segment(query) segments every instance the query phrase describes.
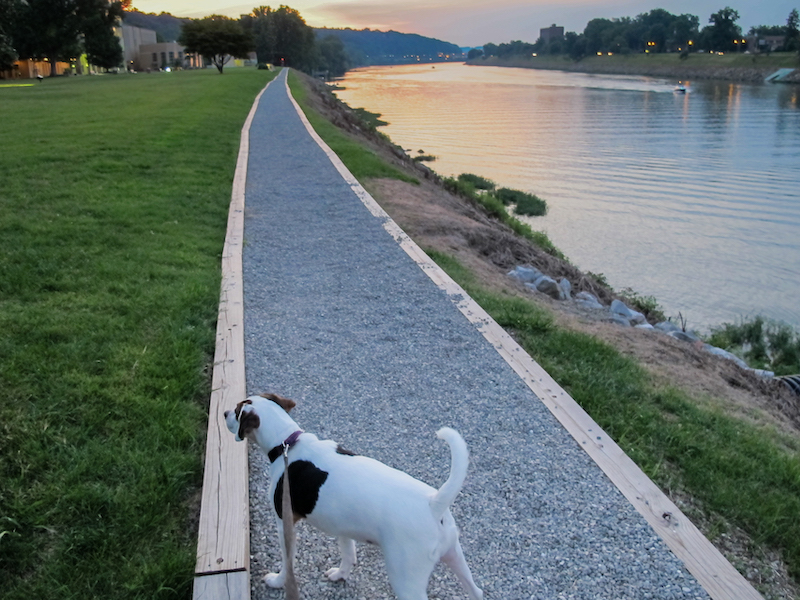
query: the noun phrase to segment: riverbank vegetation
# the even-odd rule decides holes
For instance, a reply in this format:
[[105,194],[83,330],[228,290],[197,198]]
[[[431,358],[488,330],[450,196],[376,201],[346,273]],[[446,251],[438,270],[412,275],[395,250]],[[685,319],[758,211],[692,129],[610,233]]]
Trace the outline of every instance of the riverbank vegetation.
[[709,339],[709,343],[732,352],[747,362],[751,367],[771,371],[779,376],[800,374],[800,333],[787,324],[758,317],[742,319],[739,323],[728,323],[714,329]]
[[237,68],[221,78],[212,71],[191,71],[123,77],[57,78],[30,87],[0,88],[1,103],[13,117],[0,121],[0,165],[3,177],[0,217],[0,462],[0,596],[8,600],[84,598],[188,598],[191,594],[214,335],[219,296],[220,261],[241,128],[256,94],[275,73]]
[[[445,180],[420,175],[416,185],[384,179],[361,180],[388,213],[569,392],[768,599],[787,599],[797,596],[800,571],[800,457],[800,418],[780,386],[773,387],[739,370],[733,363],[714,357],[665,335],[603,324],[584,314],[575,315],[557,303],[516,287],[505,274],[516,264],[531,264],[549,273],[568,273],[574,287],[593,285],[595,294],[610,293],[590,275],[581,273],[530,242],[490,204],[483,204],[476,190],[492,184],[476,174]],[[328,120],[343,122],[337,112],[343,108],[323,99],[327,91],[304,79],[308,92],[302,107],[307,114],[323,112]],[[379,153],[389,164],[416,169],[412,160],[401,161],[390,145],[381,146],[376,138],[364,139],[356,127],[342,133],[360,141],[366,154]]]
[[460,186],[467,193],[471,195],[477,190],[481,191],[484,196],[489,196],[507,206],[511,206],[516,214],[527,216],[544,216],[547,212],[547,205],[545,201],[533,194],[508,188],[497,188],[495,182],[474,174],[461,174],[456,178],[458,186],[451,182],[447,185],[455,188]]
[[[491,215],[507,226],[517,234],[531,241],[547,253],[562,259],[566,259],[560,250],[556,247],[545,233],[536,231],[528,225],[510,215],[506,208],[509,202],[502,199],[495,193],[495,184],[491,180],[472,174],[462,174],[455,178],[445,178],[442,182],[443,187],[450,192],[461,196],[481,206]],[[509,192],[526,193],[502,188]],[[537,197],[528,194],[532,199]],[[510,198],[507,192],[505,198]]]

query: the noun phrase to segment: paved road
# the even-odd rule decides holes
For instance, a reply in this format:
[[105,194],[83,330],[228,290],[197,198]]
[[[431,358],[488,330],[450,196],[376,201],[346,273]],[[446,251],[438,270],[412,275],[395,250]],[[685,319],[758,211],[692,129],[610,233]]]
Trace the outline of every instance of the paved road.
[[[703,590],[640,516],[484,338],[383,229],[381,220],[372,216],[305,129],[286,93],[285,70],[263,95],[250,131],[244,244],[245,346],[248,392],[273,391],[298,401],[293,415],[302,428],[405,471],[438,488],[450,468],[448,447],[434,435],[445,424],[460,430],[471,450],[470,474],[453,508],[467,558],[479,586],[490,599],[708,598]],[[378,549],[359,545],[359,564],[347,585],[325,582],[321,572],[339,563],[335,541],[302,524],[298,532],[300,586],[304,599],[393,599]],[[251,526],[253,599],[282,598],[283,593],[267,589],[260,579],[279,565],[271,508],[267,496],[266,459],[251,449]],[[465,598],[453,575],[439,566],[430,581],[430,598]]]

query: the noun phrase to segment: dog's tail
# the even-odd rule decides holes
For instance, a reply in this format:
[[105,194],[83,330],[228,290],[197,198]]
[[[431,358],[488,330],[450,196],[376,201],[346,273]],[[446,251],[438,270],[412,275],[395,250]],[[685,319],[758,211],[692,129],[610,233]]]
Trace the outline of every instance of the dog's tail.
[[430,500],[431,509],[436,519],[440,519],[453,502],[460,491],[467,474],[468,460],[468,451],[465,441],[456,430],[445,427],[437,431],[437,437],[446,441],[450,447],[451,455],[451,468],[449,477],[446,481]]

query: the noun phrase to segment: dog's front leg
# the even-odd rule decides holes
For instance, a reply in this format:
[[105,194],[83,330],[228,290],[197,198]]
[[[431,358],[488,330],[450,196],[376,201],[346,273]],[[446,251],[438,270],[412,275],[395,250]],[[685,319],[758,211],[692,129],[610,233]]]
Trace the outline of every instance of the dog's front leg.
[[[286,580],[286,569],[288,557],[283,532],[283,523],[280,517],[275,514],[280,549],[281,553],[281,566],[278,573],[268,573],[264,578],[265,583],[272,588],[283,588]],[[295,552],[296,548],[293,548],[291,558],[293,567],[295,563]]]
[[332,581],[336,581],[345,580],[349,577],[356,562],[356,545],[353,539],[345,537],[339,537],[338,541],[341,557],[341,562],[339,567],[330,569],[324,574]]

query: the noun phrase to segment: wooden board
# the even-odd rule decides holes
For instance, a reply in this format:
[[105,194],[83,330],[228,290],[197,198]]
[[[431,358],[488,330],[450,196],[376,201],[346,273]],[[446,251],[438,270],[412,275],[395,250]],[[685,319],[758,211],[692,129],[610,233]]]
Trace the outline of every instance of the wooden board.
[[575,401],[475,301],[413,242],[357,181],[338,157],[313,130],[296,102],[292,99],[296,110],[307,129],[370,212],[382,221],[385,229],[441,290],[447,294],[466,318],[478,329],[595,462],[660,536],[712,598],[720,600],[758,600],[762,597],[713,545]]
[[[249,129],[266,85],[256,98],[242,130],[239,152],[233,184],[226,236],[221,264],[222,276],[206,446],[204,476],[199,527],[194,598],[232,598],[249,599],[249,474],[246,442],[237,442],[226,426],[223,415],[224,410],[231,409],[246,396],[245,369],[242,258],[245,192],[249,145]],[[225,595],[216,592],[227,589]]]
[[205,576],[196,578],[193,593],[193,600],[228,600],[250,598],[250,589],[249,574],[245,571],[233,573],[223,573]]

